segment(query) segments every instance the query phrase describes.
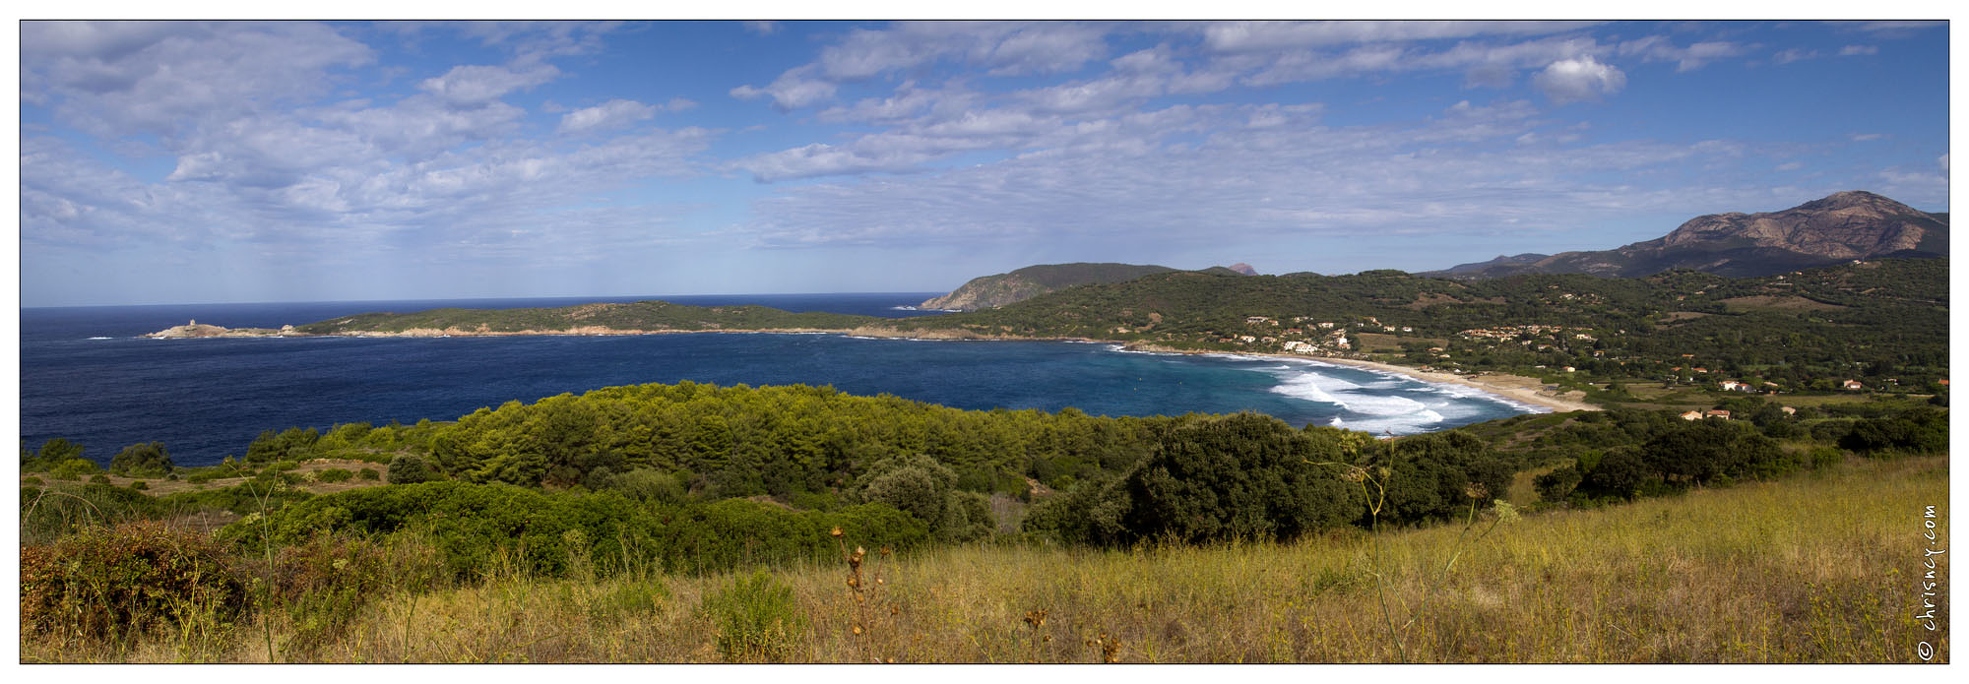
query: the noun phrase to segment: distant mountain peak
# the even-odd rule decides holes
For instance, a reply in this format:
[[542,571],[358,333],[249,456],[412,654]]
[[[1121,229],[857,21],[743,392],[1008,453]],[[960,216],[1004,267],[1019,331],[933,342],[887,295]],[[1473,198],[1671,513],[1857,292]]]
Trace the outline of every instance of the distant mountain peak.
[[1231,270],[1244,275],[1251,276],[1258,275],[1258,272],[1250,264],[1239,262],[1227,267]]
[[1663,237],[1604,251],[1568,252],[1547,257],[1533,254],[1499,258],[1490,262],[1461,265],[1427,274],[1455,278],[1492,278],[1524,273],[1585,273],[1613,277],[1639,277],[1674,269],[1691,269],[1735,277],[1760,276],[1851,260],[1886,256],[1947,257],[1947,216],[1927,213],[1872,192],[1841,191],[1785,210],[1750,214],[1735,212],[1702,215],[1689,220]]

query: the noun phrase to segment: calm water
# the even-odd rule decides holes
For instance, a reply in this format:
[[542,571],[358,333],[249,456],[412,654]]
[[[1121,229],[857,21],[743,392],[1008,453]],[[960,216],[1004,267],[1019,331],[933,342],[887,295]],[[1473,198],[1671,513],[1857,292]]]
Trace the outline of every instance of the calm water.
[[[1126,353],[1108,345],[1055,342],[959,342],[861,339],[835,335],[693,334],[623,337],[557,337],[382,339],[337,338],[150,340],[137,337],[190,320],[230,327],[277,327],[372,311],[414,311],[445,306],[488,308],[571,305],[598,299],[471,300],[22,309],[21,314],[21,435],[31,447],[57,435],[79,443],[100,462],[132,442],[161,441],[181,465],[204,465],[241,452],[261,430],[352,423],[454,419],[479,408],[616,385],[687,380],[716,384],[828,384],[852,394],[887,394],[966,409],[1031,408],[1054,411],[1071,406],[1095,415],[1146,415],[1255,410],[1297,425],[1312,423],[1399,434],[1436,430],[1527,412],[1532,408],[1462,387],[1435,385],[1359,369],[1277,359]],[[794,311],[824,311],[889,316],[920,315],[893,309],[942,293],[664,297],[671,302],[699,305],[759,304]]]

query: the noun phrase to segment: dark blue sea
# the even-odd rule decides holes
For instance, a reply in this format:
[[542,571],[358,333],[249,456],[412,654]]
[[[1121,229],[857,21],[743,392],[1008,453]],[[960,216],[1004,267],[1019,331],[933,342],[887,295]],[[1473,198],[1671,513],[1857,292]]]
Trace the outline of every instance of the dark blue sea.
[[[1060,342],[966,342],[862,339],[838,335],[698,334],[610,337],[321,338],[154,340],[138,337],[191,320],[228,327],[276,327],[374,311],[409,312],[441,307],[495,308],[564,306],[592,301],[635,301],[632,297],[47,308],[21,309],[21,438],[31,447],[57,436],[82,444],[88,457],[105,462],[125,445],[160,440],[180,465],[207,465],[241,453],[262,430],[368,422],[450,420],[484,407],[618,385],[688,380],[725,385],[825,384],[853,394],[886,394],[966,409],[1076,409],[1107,416],[1259,411],[1299,426],[1316,423],[1397,435],[1439,430],[1535,410],[1470,388],[1429,384],[1395,375],[1293,359],[1131,353],[1110,345]],[[942,293],[662,297],[668,301],[696,305],[758,304],[782,309],[890,316],[937,315],[896,309]]]

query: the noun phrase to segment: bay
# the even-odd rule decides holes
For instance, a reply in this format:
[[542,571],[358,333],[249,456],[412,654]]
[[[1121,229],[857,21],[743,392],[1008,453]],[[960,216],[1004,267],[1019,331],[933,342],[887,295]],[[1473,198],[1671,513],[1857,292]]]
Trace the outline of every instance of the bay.
[[[840,335],[717,333],[610,337],[329,338],[150,340],[138,336],[190,320],[230,327],[275,327],[373,311],[413,311],[449,306],[480,308],[546,307],[637,298],[471,300],[22,309],[21,314],[21,438],[31,447],[58,436],[83,444],[88,457],[104,462],[125,445],[160,440],[180,465],[207,465],[243,451],[262,430],[362,422],[450,420],[484,407],[618,385],[689,380],[724,385],[829,385],[852,394],[885,394],[965,409],[1074,409],[1110,416],[1258,411],[1295,425],[1336,425],[1388,435],[1432,431],[1533,411],[1530,407],[1463,387],[1431,384],[1392,374],[1292,359],[1123,352],[1113,345],[1063,342],[962,342],[856,338]],[[759,304],[794,311],[826,311],[886,316],[928,315],[896,308],[919,302],[937,293],[663,297],[668,301],[697,305]]]

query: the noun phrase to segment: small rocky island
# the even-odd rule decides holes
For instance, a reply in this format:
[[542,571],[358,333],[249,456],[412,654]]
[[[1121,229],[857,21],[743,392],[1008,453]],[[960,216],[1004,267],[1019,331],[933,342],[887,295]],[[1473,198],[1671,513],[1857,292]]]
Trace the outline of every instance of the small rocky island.
[[287,325],[277,330],[266,328],[228,328],[220,326],[199,324],[193,319],[185,325],[172,327],[142,336],[152,339],[230,338],[251,337],[277,337],[302,336],[306,334],[297,332],[293,325]]

